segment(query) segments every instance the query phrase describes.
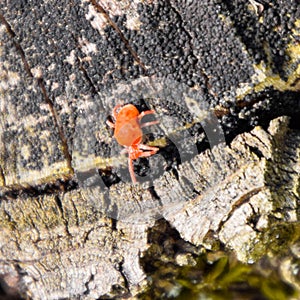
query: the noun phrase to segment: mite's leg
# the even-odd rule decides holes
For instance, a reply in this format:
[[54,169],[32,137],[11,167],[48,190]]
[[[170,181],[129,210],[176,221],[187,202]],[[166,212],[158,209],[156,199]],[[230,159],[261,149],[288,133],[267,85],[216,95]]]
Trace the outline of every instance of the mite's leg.
[[115,128],[115,124],[112,122],[108,120],[107,119],[106,123],[109,127],[114,128]]
[[[144,111],[139,114],[138,119],[140,122],[141,120],[145,115],[154,114],[155,114],[155,111],[153,110],[146,110],[148,111]],[[159,123],[160,122],[156,120],[156,121],[147,122],[142,124],[141,125],[140,127],[142,128],[148,126],[154,125]]]
[[139,114],[138,119],[140,120],[146,115],[151,114],[155,114],[155,111],[153,110],[146,110],[148,111],[144,111]]
[[137,182],[134,172],[133,164],[133,160],[129,157],[128,158],[128,167],[131,178],[133,183],[136,184]]
[[126,154],[129,152],[128,148],[123,148],[125,149],[122,149],[120,153],[121,155]]
[[113,112],[113,116],[115,120],[117,119],[117,115],[118,115],[117,111],[121,106],[122,108],[123,104],[118,104],[114,107]]
[[[123,105],[121,104],[117,104],[114,108],[112,114],[112,118],[113,116],[114,121],[116,121],[118,113],[117,114],[117,110]],[[106,123],[109,127],[114,128],[115,128],[115,124],[112,122],[108,120],[107,119]]]
[[148,122],[141,124],[140,128],[143,128],[147,126],[155,125],[159,123],[159,121],[150,121],[152,122]]
[[140,144],[139,143],[138,148],[142,150],[146,150],[146,152],[143,152],[138,156],[143,157],[148,157],[156,153],[159,149],[159,148],[146,145],[142,144]]

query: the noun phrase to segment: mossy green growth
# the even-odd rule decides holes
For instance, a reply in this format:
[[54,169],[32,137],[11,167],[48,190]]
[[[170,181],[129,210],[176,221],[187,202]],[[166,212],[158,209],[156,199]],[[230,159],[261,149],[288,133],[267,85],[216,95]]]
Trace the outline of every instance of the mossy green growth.
[[[149,289],[137,298],[146,300],[151,299],[210,299],[215,300],[222,299],[258,299],[275,300],[300,299],[300,285],[298,284],[300,275],[299,267],[300,263],[300,240],[300,224],[296,223],[280,222],[276,221],[271,229],[261,235],[261,247],[257,246],[257,260],[247,264],[240,262],[232,252],[223,250],[209,251],[175,239],[171,230],[167,231],[168,235],[157,235],[157,240],[161,243],[154,243],[144,257],[142,263],[148,276],[149,284]],[[167,242],[170,238],[173,242],[173,247]],[[167,243],[172,248],[165,249]]]
[[156,260],[156,270],[151,274],[149,274],[149,279],[152,283],[147,292],[139,296],[139,299],[176,299],[180,300],[191,299],[210,299],[214,300],[233,299],[259,299],[282,300],[297,298],[297,294],[293,287],[281,280],[280,274],[268,259],[264,260],[257,264],[249,265],[237,261],[234,255],[220,251],[213,253],[205,253],[196,258],[197,263],[193,266],[178,266],[168,263],[167,266],[162,263],[159,267]]

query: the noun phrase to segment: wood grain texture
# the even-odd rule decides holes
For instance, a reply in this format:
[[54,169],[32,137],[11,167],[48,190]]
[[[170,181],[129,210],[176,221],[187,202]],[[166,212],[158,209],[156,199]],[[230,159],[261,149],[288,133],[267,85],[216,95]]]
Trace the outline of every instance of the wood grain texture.
[[[268,243],[261,243],[270,226],[282,221],[291,222],[298,221],[297,204],[299,189],[299,148],[300,137],[298,131],[287,131],[287,118],[283,117],[272,121],[267,132],[258,127],[249,133],[243,134],[234,139],[230,146],[221,145],[217,148],[198,155],[190,162],[184,163],[179,169],[178,181],[168,172],[154,184],[160,200],[160,213],[179,233],[183,239],[195,245],[204,245],[210,249],[215,240],[219,240],[236,251],[239,259],[243,261],[254,261],[267,251]],[[1,203],[1,270],[9,270],[10,274],[18,273],[22,290],[34,299],[55,299],[80,295],[84,299],[96,298],[103,295],[126,294],[137,290],[138,286],[143,283],[145,275],[139,264],[140,254],[147,249],[147,230],[153,226],[157,213],[150,218],[143,218],[153,212],[145,207],[142,214],[137,213],[127,220],[113,222],[110,218],[105,217],[101,207],[101,201],[97,203],[89,198],[82,198],[82,191],[71,191],[53,196],[31,197]],[[130,205],[132,201],[139,201],[139,206],[143,208],[143,199],[134,200],[137,196],[137,189],[129,189],[129,185],[118,184],[116,188],[120,202],[126,201]],[[192,169],[195,174],[190,181],[186,176],[186,170]],[[196,189],[198,196],[192,196],[191,185]],[[250,222],[255,215],[257,218],[255,223]],[[141,189],[138,194],[143,195],[145,191]]]
[[[179,234],[181,242],[213,249],[218,242],[235,252],[240,261],[252,263],[268,252],[268,247],[277,234],[271,230],[278,224],[299,222],[299,161],[300,137],[297,122],[300,111],[299,100],[299,11],[296,0],[287,7],[280,1],[265,3],[262,11],[254,8],[250,1],[92,1],[8,1],[0,3],[0,283],[7,294],[17,294],[34,299],[91,299],[135,296],[147,285],[147,275],[141,264],[141,259],[151,244],[148,233],[163,218]],[[140,110],[154,109],[160,122],[147,136],[147,143],[161,147],[157,156],[135,162],[135,170],[141,183],[135,186],[130,183],[125,158],[120,155],[121,147],[114,141],[112,132],[105,123],[115,104],[122,102],[135,104]],[[218,118],[216,125],[204,117],[210,113]],[[219,129],[223,133],[214,140],[209,132]],[[284,273],[292,274],[287,265]]]

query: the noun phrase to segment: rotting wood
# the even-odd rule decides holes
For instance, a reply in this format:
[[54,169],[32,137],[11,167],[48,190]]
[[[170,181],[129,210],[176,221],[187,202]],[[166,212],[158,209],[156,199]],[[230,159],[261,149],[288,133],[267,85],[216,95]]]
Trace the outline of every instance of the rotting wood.
[[[274,217],[279,221],[292,222],[298,221],[297,202],[299,190],[300,135],[298,131],[288,130],[288,118],[284,117],[272,121],[267,132],[258,126],[249,133],[241,134],[234,139],[230,146],[221,145],[198,155],[190,162],[183,163],[179,170],[179,180],[167,173],[153,185],[160,200],[159,212],[146,208],[147,201],[136,197],[147,191],[141,186],[133,190],[131,184],[116,184],[116,191],[118,195],[115,204],[119,201],[122,208],[124,203],[138,202],[143,211],[122,220],[113,220],[106,217],[101,207],[101,197],[98,203],[90,197],[82,197],[84,190],[74,191],[35,198],[29,197],[1,203],[1,270],[4,281],[15,279],[13,286],[34,299],[55,299],[80,295],[82,299],[95,299],[104,295],[124,295],[137,293],[145,283],[145,275],[139,263],[140,257],[149,246],[147,242],[147,230],[153,226],[156,218],[164,218],[177,230],[183,239],[195,245],[203,245],[209,249],[212,245],[211,236],[235,250],[241,261],[254,261],[268,251],[268,242],[259,243],[263,235],[275,224]],[[191,168],[196,175],[190,178],[187,172]],[[259,216],[256,223],[249,222],[253,216]],[[190,187],[191,185],[198,191],[196,197]]]
[[[189,242],[211,248],[218,239],[228,247],[235,250],[240,260],[251,262],[262,255],[268,246],[271,224],[298,221],[299,177],[299,130],[288,131],[286,117],[273,121],[267,131],[257,126],[252,132],[236,136],[240,132],[247,131],[255,124],[265,125],[274,117],[288,114],[296,120],[299,113],[299,16],[295,0],[288,8],[282,1],[275,1],[258,16],[247,8],[250,1],[217,1],[213,0],[188,2],[180,1],[100,1],[107,14],[106,20],[94,9],[93,1],[56,1],[4,2],[0,4],[1,21],[0,34],[0,78],[0,125],[1,261],[0,265],[1,281],[10,293],[18,292],[34,299],[82,298],[119,297],[137,293],[146,282],[139,259],[149,246],[147,242],[147,232],[159,217],[165,219]],[[126,89],[126,99],[144,108],[145,99],[135,99],[133,80],[147,73],[158,77],[167,77],[199,91],[202,101],[209,104],[209,110],[216,111],[228,140],[236,137],[229,148],[221,145],[179,164],[171,155],[167,164],[157,157],[150,161],[156,167],[161,165],[171,171],[156,175],[153,187],[146,184],[135,187],[127,183],[112,184],[109,189],[104,185],[80,185],[73,176],[74,163],[86,156],[93,167],[94,175],[108,173],[111,167],[120,164],[118,154],[105,121],[111,109],[123,96],[116,86]],[[159,116],[163,117],[162,128],[157,131],[163,153],[171,152],[167,139],[181,131],[183,137],[176,146],[184,145],[188,138],[202,150],[203,132],[197,132],[198,125],[186,115],[185,98],[177,94],[176,101],[165,102],[160,99],[151,99]],[[192,126],[193,135],[183,136]],[[110,27],[107,18],[111,19],[114,25]],[[108,98],[104,90],[113,93]]]

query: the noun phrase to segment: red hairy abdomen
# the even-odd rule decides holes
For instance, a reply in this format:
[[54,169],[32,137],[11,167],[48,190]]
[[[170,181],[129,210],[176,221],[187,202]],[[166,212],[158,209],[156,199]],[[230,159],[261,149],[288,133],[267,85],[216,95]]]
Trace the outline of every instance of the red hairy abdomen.
[[114,135],[117,141],[120,145],[127,146],[131,146],[140,143],[142,139],[142,130],[141,130],[138,118],[139,112],[135,106],[128,104],[123,107],[118,113],[117,118],[115,124],[115,128]]

